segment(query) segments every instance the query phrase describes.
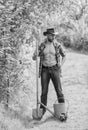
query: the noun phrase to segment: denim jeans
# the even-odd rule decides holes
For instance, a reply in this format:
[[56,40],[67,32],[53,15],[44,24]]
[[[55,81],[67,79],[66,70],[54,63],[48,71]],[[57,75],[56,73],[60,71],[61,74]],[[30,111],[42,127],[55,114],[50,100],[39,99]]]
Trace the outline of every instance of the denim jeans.
[[[61,82],[59,73],[59,69],[58,65],[56,65],[52,67],[43,67],[45,66],[42,67],[41,78],[41,85],[42,87],[41,92],[42,90],[41,97],[41,102],[45,105],[47,105],[47,97],[49,85],[50,79],[52,80],[54,86],[57,96],[58,102],[61,102],[59,103],[64,102],[64,96],[62,92]],[[40,104],[40,108],[43,108],[45,111],[45,108],[41,105]]]

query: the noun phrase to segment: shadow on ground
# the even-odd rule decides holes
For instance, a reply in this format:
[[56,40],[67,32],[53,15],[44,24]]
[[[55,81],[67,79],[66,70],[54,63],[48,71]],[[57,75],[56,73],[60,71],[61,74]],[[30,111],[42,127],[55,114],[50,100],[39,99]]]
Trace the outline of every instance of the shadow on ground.
[[56,118],[52,116],[48,116],[48,117],[43,119],[43,118],[40,120],[33,120],[32,117],[28,116],[29,115],[26,116],[22,115],[24,114],[18,111],[16,111],[8,107],[9,108],[4,108],[6,109],[6,113],[7,117],[8,117],[12,120],[16,120],[14,119],[18,120],[19,120],[19,121],[24,128],[28,129],[33,128],[37,126],[39,126],[46,123],[51,122],[53,123],[54,121],[57,122],[55,121],[60,122],[58,119],[54,119]]

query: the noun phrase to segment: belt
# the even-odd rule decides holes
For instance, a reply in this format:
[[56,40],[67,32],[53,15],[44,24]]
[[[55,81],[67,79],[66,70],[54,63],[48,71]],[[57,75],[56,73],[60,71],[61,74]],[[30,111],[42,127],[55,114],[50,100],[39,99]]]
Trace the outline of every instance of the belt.
[[57,66],[57,64],[54,65],[49,67],[50,66],[46,66],[42,65],[42,68],[51,69]]

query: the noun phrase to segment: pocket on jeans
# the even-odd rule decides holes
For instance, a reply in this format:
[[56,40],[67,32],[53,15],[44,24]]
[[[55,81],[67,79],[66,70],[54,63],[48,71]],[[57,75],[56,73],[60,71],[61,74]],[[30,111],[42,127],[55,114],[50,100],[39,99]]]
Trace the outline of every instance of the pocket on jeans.
[[54,68],[54,70],[59,70],[59,68],[57,64]]

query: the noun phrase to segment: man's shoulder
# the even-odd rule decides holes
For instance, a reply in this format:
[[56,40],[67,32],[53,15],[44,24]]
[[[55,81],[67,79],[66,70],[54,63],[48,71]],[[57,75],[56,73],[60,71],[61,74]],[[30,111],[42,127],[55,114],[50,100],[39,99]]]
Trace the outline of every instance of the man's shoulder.
[[40,46],[45,46],[45,45],[47,41],[47,39],[44,39],[43,42],[41,42]]
[[39,44],[39,49],[42,50],[45,48],[46,43],[46,39],[45,38],[43,42],[41,42],[40,46]]
[[54,46],[59,47],[61,46],[61,42],[60,42],[55,39],[54,42]]

